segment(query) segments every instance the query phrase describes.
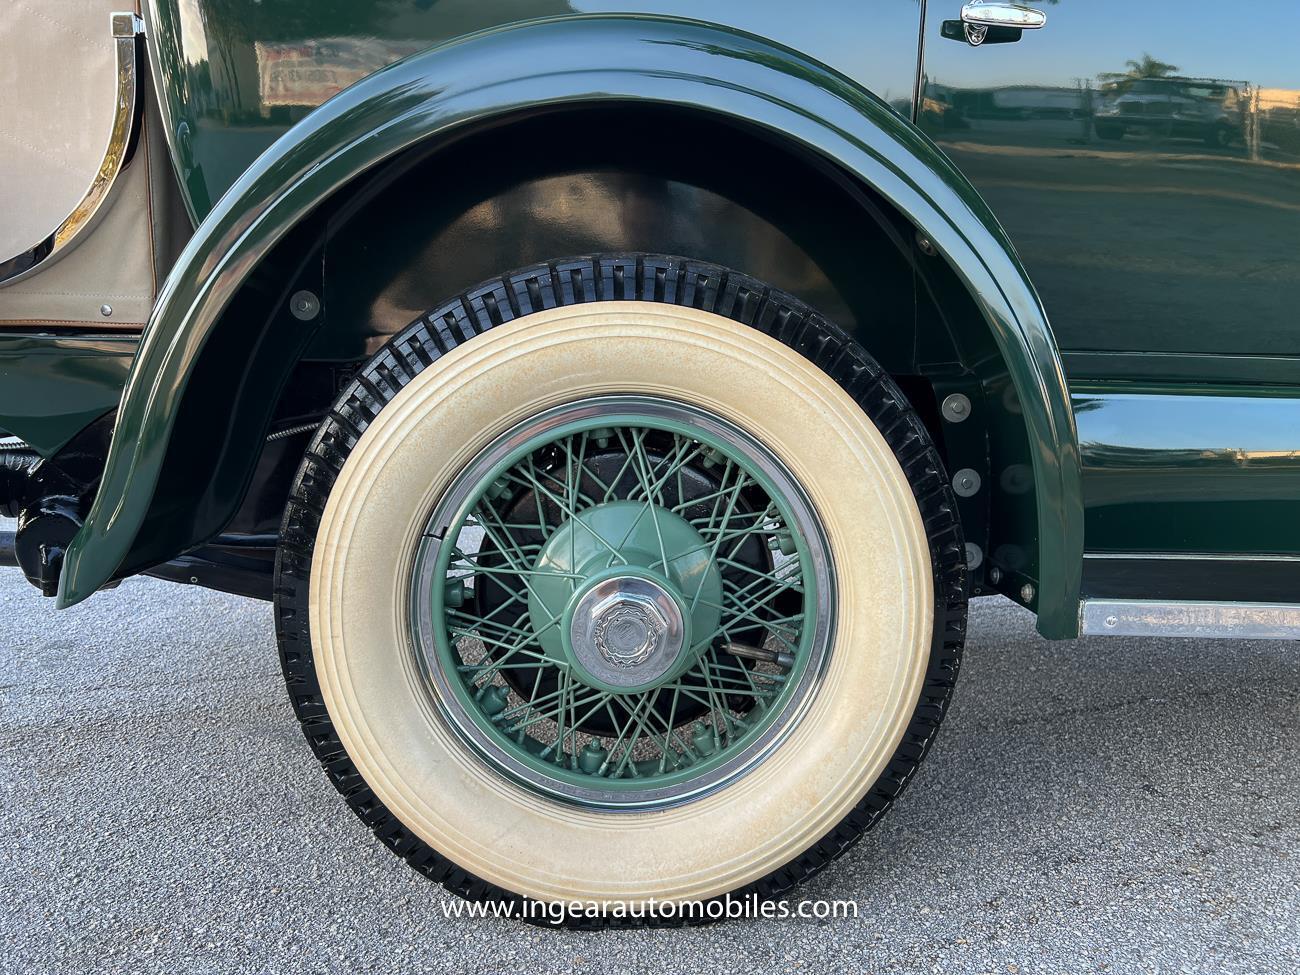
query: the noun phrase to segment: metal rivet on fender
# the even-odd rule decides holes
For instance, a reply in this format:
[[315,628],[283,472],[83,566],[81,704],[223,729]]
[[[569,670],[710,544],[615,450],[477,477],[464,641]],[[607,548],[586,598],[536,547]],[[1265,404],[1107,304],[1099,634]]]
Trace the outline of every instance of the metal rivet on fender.
[[1035,596],[1035,589],[1033,585],[1028,583],[1021,587],[1020,594],[1022,599],[1025,604],[1028,604],[1032,602]]
[[983,558],[983,554],[981,549],[977,544],[969,542],[965,544],[965,550],[966,562],[969,569],[976,569],[982,564]]
[[961,393],[953,393],[945,397],[941,406],[941,411],[944,418],[950,422],[958,423],[967,419],[971,413],[971,401],[967,396]]
[[113,313],[113,307],[106,303],[100,306],[100,314],[104,317],[110,317]]
[[1001,582],[1002,578],[1002,570],[994,565],[989,572],[989,580],[995,585]]
[[320,302],[317,296],[310,291],[300,290],[292,295],[290,302],[290,310],[294,317],[302,321],[310,321],[318,316],[320,309]]
[[971,497],[979,492],[981,485],[980,475],[974,469],[964,468],[957,471],[952,480],[952,485],[956,494],[961,497]]
[[931,257],[937,256],[937,250],[931,240],[919,232],[916,235],[916,242],[919,249],[924,255]]

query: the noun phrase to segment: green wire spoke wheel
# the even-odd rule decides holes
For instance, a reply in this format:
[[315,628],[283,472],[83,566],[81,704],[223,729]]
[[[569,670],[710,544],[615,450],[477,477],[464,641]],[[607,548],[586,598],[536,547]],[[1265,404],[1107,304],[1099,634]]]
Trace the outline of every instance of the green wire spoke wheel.
[[291,698],[311,746],[344,798],[382,842],[424,874],[468,900],[592,904],[601,915],[566,918],[582,925],[619,924],[619,906],[638,908],[637,923],[659,923],[659,907],[735,897],[777,898],[848,850],[903,792],[933,739],[953,687],[965,624],[965,548],[948,475],[922,421],[890,378],[850,337],[792,296],[716,265],[657,255],[610,255],[540,264],[487,282],[430,311],[387,342],[338,399],[303,461],[282,527],[276,590],[281,657]]
[[413,571],[414,646],[432,698],[466,740],[498,769],[549,796],[595,807],[671,804],[720,786],[763,758],[798,717],[801,704],[816,687],[832,634],[834,574],[824,532],[804,493],[773,454],[734,425],[695,406],[649,397],[604,397],[573,403],[532,418],[505,433],[466,466],[430,517]]

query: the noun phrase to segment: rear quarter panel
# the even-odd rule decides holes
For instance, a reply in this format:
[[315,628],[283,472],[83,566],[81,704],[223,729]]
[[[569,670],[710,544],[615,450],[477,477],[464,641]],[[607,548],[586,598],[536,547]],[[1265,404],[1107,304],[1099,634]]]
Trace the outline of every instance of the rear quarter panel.
[[630,0],[326,0],[146,0],[155,75],[176,163],[192,216],[198,222],[259,153],[314,108],[355,81],[400,58],[471,33],[538,18],[612,12],[685,17],[739,29],[785,44],[842,72],[904,114],[911,116],[916,79],[921,6],[912,0],[821,0],[797,5],[784,0]]

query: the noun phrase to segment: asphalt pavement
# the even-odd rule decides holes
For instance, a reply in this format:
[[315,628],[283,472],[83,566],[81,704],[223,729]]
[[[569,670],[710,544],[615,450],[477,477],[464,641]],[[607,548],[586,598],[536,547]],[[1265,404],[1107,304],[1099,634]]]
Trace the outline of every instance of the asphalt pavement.
[[950,715],[920,776],[878,829],[806,888],[806,897],[853,898],[859,918],[826,922],[744,920],[695,929],[603,933],[555,932],[497,919],[446,919],[439,904],[450,897],[389,854],[345,807],[310,754],[285,702],[268,605],[138,578],[59,614],[12,570],[0,574],[0,971],[243,972],[730,972],[1131,972],[1296,973],[1300,964],[1300,644],[1096,639],[1053,644],[1036,637],[1029,615],[1001,599],[976,603],[963,673]]

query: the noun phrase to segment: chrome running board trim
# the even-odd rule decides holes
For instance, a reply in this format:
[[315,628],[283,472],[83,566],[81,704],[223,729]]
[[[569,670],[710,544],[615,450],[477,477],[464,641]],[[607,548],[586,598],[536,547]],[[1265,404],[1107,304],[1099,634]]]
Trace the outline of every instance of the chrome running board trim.
[[1127,600],[1117,599],[1085,599],[1081,606],[1081,634],[1087,635],[1134,636],[1165,636],[1212,639],[1300,640],[1300,604],[1236,602]]

